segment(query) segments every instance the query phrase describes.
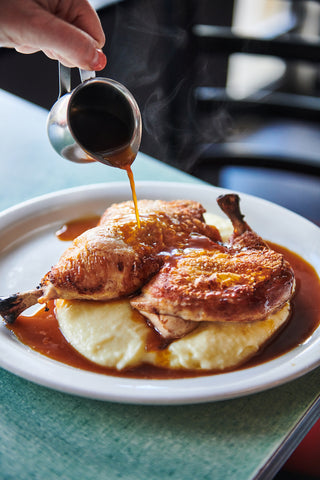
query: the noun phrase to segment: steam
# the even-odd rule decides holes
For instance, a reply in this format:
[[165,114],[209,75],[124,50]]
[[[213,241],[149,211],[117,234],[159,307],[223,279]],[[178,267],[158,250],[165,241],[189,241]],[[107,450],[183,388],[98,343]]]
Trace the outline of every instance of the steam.
[[155,127],[154,120],[156,118],[163,118],[168,115],[168,111],[171,104],[174,99],[177,95],[184,81],[185,80],[181,80],[174,89],[169,95],[165,94],[164,89],[159,87],[150,95],[146,102],[142,113],[144,120],[144,125],[145,129],[148,133],[153,135],[155,139],[159,139],[161,137],[170,130],[170,126],[166,122],[162,122],[161,125],[157,125],[157,132],[154,131]]
[[[176,51],[184,45],[187,39],[186,32],[180,28],[170,28],[166,25],[160,23],[152,2],[137,2],[131,10],[127,7],[127,13],[125,19],[125,26],[120,23],[124,21],[121,15],[118,17],[112,41],[115,42],[117,51],[119,54],[116,58],[112,60],[112,64],[121,74],[121,81],[126,85],[131,85],[135,88],[139,88],[156,82],[164,72]],[[162,55],[164,39],[167,44],[170,44],[170,49],[165,48],[165,55]]]
[[[158,152],[167,158],[161,159],[173,164],[177,159],[181,159],[182,164],[178,165],[189,172],[195,164],[200,155],[202,154],[213,144],[223,141],[236,133],[233,119],[227,109],[222,105],[209,113],[198,115],[195,103],[195,89],[192,85],[187,91],[180,93],[185,86],[186,80],[182,79],[168,95],[162,87],[157,87],[147,100],[142,111],[143,122],[145,131],[152,137],[154,142],[158,144]],[[179,124],[175,124],[172,120],[172,104],[178,95],[183,95],[185,115],[180,117]],[[175,148],[174,152],[170,151],[170,147],[168,143],[171,139],[175,144]],[[171,158],[173,154],[175,158]]]
[[[186,170],[191,169],[200,154],[208,145],[222,140],[232,133],[234,126],[230,115],[223,105],[200,118],[197,114],[195,95],[196,80],[192,84],[192,73],[187,77],[177,75],[177,71],[171,72],[171,67],[188,40],[187,32],[176,26],[167,26],[156,10],[153,2],[134,2],[132,9],[129,1],[126,7],[126,16],[119,15],[112,41],[116,46],[117,57],[112,58],[112,65],[116,71],[120,72],[119,79],[123,83],[139,97],[145,99],[140,103],[144,132],[151,137],[154,153],[158,159],[175,164],[179,158],[181,163],[176,165]],[[202,63],[202,71],[197,70],[197,79],[206,73],[207,65]],[[170,74],[177,76],[175,84]],[[177,110],[181,110],[179,119],[177,122]],[[174,110],[175,101],[179,107]]]

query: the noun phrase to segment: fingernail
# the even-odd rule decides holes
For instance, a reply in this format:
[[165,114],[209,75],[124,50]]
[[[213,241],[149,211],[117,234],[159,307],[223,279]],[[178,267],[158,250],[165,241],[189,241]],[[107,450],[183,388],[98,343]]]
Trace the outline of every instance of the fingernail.
[[107,60],[105,54],[99,48],[98,50],[97,48],[96,53],[92,61],[92,65],[91,65],[93,70],[97,70],[97,71],[101,70],[106,66]]

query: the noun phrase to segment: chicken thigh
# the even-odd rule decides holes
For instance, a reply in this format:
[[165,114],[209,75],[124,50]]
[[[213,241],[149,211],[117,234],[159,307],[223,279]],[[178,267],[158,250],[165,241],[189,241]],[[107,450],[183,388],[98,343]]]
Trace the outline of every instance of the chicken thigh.
[[227,245],[222,245],[207,238],[195,237],[183,248],[167,259],[157,275],[142,288],[142,293],[131,300],[131,305],[147,317],[161,335],[168,339],[181,337],[195,328],[203,321],[250,322],[263,319],[280,309],[292,296],[294,288],[294,274],[292,268],[282,255],[272,250],[244,221],[239,208],[239,197],[230,193],[217,199],[221,208],[229,217],[232,222],[234,231]]

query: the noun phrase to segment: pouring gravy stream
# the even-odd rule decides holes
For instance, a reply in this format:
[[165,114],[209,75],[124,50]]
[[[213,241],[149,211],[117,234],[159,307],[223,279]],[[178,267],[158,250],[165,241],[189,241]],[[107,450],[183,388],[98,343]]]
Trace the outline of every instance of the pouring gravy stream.
[[98,104],[97,98],[91,98],[89,88],[78,95],[77,102],[71,105],[69,116],[70,127],[74,136],[85,151],[94,159],[99,159],[103,164],[122,169],[126,171],[129,179],[135,211],[138,229],[140,227],[140,223],[134,179],[131,166],[136,157],[137,152],[133,150],[132,143],[136,130],[136,124],[133,112],[127,100],[119,93],[109,86],[105,86],[100,92],[101,98]]

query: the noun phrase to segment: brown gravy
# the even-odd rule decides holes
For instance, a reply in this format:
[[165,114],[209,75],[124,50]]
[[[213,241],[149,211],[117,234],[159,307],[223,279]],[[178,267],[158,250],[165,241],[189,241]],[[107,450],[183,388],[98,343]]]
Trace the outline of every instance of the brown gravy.
[[62,241],[71,241],[83,233],[87,230],[95,227],[98,223],[100,219],[100,216],[95,216],[93,215],[89,217],[76,219],[65,223],[56,233],[57,238]]
[[[102,374],[125,377],[151,379],[164,379],[185,378],[215,374],[222,372],[208,371],[190,371],[167,369],[146,365],[123,371],[99,366],[89,361],[76,351],[65,339],[60,331],[54,312],[54,302],[49,302],[47,311],[43,309],[32,316],[19,316],[15,323],[7,326],[21,342],[42,354],[71,366],[85,370]],[[292,316],[280,333],[257,355],[239,368],[245,368],[266,362],[287,352],[305,341],[320,324],[320,280],[314,268],[299,256],[283,247],[273,244],[269,244],[273,249],[283,254],[293,267],[297,283],[295,296],[292,301]],[[166,347],[156,332],[150,328],[150,334],[147,347],[149,350]],[[72,232],[77,232],[72,224]]]
[[135,184],[133,173],[131,168],[128,164],[127,166],[123,168],[126,170],[129,179],[132,195],[132,197],[134,205],[136,219],[138,228],[140,228],[140,220],[138,208],[137,197],[136,193]]

